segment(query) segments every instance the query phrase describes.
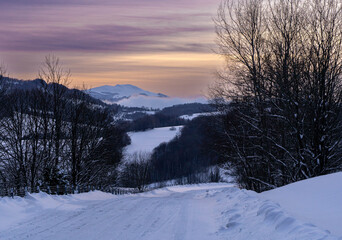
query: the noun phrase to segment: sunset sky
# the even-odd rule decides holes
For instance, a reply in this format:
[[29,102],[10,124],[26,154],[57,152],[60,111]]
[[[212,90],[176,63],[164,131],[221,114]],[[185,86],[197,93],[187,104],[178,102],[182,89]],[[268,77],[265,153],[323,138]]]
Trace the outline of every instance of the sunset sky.
[[213,81],[215,71],[220,65],[220,59],[213,51],[215,47],[215,38],[213,19],[221,0],[70,0],[0,0],[0,22],[0,61],[4,62],[11,77],[23,79],[32,79],[37,77],[37,72],[45,56],[49,54],[53,54],[60,58],[63,66],[71,70],[72,74],[73,85],[80,85],[84,82],[87,87],[94,87],[102,85],[133,84],[151,91],[160,92],[173,96],[196,96],[206,92],[208,84]]

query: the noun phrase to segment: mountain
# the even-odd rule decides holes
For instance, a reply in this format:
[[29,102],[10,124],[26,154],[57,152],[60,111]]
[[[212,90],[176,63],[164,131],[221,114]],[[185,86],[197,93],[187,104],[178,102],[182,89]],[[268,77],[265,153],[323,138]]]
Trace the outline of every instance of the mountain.
[[161,98],[165,98],[169,97],[165,95],[160,93],[155,93],[141,89],[141,88],[128,84],[121,84],[123,85],[117,84],[119,85],[113,86],[107,85],[94,88],[88,90],[88,93],[93,97],[109,103],[115,103],[121,100],[131,98],[129,97],[138,96],[154,97]]
[[88,90],[87,93],[93,97],[103,101],[103,102],[111,104],[118,104],[127,107],[133,107],[159,109],[163,109],[163,108],[181,104],[194,103],[200,103],[207,104],[208,100],[205,97],[189,98],[169,97],[169,96],[159,93],[154,93],[129,84],[124,84],[120,85],[112,86],[107,85],[94,88]]

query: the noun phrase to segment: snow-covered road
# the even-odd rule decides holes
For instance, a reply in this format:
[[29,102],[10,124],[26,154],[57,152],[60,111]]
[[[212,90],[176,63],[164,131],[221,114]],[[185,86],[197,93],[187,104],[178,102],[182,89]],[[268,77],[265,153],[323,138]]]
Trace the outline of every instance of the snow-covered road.
[[72,239],[99,239],[103,240],[110,239],[131,240],[142,239],[151,240],[156,239],[160,240],[175,239],[179,240],[194,239],[202,240],[211,239],[219,239],[216,234],[217,228],[217,221],[215,199],[201,197],[210,189],[230,187],[227,185],[211,185],[213,186],[191,187],[179,187],[167,188],[137,195],[113,197],[106,200],[89,201],[75,200],[69,201],[69,207],[65,208],[65,204],[61,204],[59,207],[47,209],[37,212],[18,224],[4,231],[0,232],[0,239]]
[[[203,184],[197,185],[168,187],[136,195],[117,196],[96,191],[89,193],[67,196],[50,196],[43,193],[30,195],[24,198],[0,199],[0,213],[6,215],[0,216],[0,240],[12,239],[21,240],[27,239],[52,240],[96,240],[194,240],[214,240],[218,239],[245,240],[323,240],[340,240],[325,230],[291,216],[277,204],[253,192],[239,189],[229,184]],[[11,219],[12,213],[16,214],[16,218]],[[11,223],[7,224],[7,218]]]

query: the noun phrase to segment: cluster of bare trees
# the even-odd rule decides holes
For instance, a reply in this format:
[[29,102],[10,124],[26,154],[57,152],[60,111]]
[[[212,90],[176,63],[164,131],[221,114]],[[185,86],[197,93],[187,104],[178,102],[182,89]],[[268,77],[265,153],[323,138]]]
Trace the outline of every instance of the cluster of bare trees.
[[68,184],[73,185],[114,183],[116,165],[122,157],[122,149],[127,142],[128,137],[125,138],[125,133],[112,124],[112,116],[104,106],[95,105],[88,101],[88,95],[78,90],[70,90],[66,87],[69,83],[70,73],[62,68],[57,57],[48,56],[39,74],[42,83],[34,89],[26,90],[8,88],[6,92],[1,93],[2,106],[1,104],[0,133],[0,183],[12,187],[23,187],[27,186],[33,189],[38,186],[46,185],[55,186],[59,184]]
[[151,163],[151,157],[149,153],[143,152],[135,152],[135,153],[127,155],[123,162],[118,166],[118,182],[120,186],[128,187],[132,188],[136,188],[140,191],[143,191],[151,181],[150,177],[152,168]]
[[342,2],[337,0],[245,0],[241,1],[225,0],[220,7],[215,21],[219,48],[227,63],[227,69],[219,74],[221,78],[212,89],[212,94],[219,108],[227,114],[221,120],[224,125],[223,134],[226,140],[221,149],[241,185],[250,189],[261,191],[302,179],[342,170],[340,143],[341,139],[341,120],[340,111],[341,107],[342,39]]

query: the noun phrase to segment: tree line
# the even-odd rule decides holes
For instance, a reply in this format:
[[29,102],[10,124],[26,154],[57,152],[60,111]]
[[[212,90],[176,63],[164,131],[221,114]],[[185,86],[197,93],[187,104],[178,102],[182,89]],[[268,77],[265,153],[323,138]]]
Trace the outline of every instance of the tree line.
[[218,74],[220,80],[210,89],[217,108],[224,114],[219,119],[219,146],[217,150],[224,156],[229,167],[242,187],[258,191],[262,191],[303,179],[342,170],[341,126],[342,28],[342,2],[335,0],[276,0],[272,1],[260,0],[245,0],[241,1],[225,0],[220,6],[215,22],[219,52],[226,60],[225,70]]
[[3,68],[0,73],[1,90],[0,97],[0,183],[6,187],[30,187],[34,189],[38,186],[74,185],[101,184],[114,184],[116,177],[115,169],[122,156],[122,148],[130,142],[129,138],[123,130],[113,123],[112,114],[108,108],[89,101],[89,96],[83,92],[75,89],[71,90],[66,87],[70,80],[70,72],[64,70],[56,57],[48,56],[39,72],[39,77],[42,81],[40,86],[29,90],[15,89],[11,84],[4,81],[5,72]]
[[197,117],[184,126],[179,136],[167,143],[162,143],[156,148],[155,148],[151,157],[151,164],[152,168],[151,175],[152,182],[163,181],[173,179],[186,178],[188,183],[203,182],[211,181],[209,168],[221,162],[217,153],[214,149],[212,143],[215,136],[211,135],[213,126],[211,124],[214,117],[206,116],[204,117]]
[[155,183],[162,184],[163,182],[171,180],[179,184],[188,184],[206,182],[218,182],[220,179],[219,169],[215,166],[223,162],[223,160],[216,150],[214,144],[216,144],[216,116],[202,116],[190,121],[184,126],[179,135],[167,143],[162,143],[154,149],[152,153],[139,152],[126,156],[126,158],[120,165],[118,169],[118,181],[120,185],[127,187],[135,187],[142,191],[148,184]]
[[191,115],[197,113],[209,112],[213,112],[214,108],[209,104],[193,103],[186,104],[182,104],[176,105],[169,107],[167,107],[159,111],[152,115],[145,115],[141,117],[137,118],[128,125],[128,131],[143,131],[159,127],[176,126],[183,125],[187,124],[188,120],[180,118],[180,116],[185,115]]

